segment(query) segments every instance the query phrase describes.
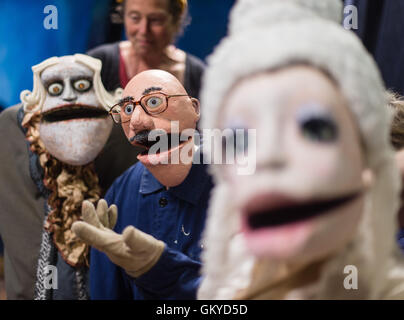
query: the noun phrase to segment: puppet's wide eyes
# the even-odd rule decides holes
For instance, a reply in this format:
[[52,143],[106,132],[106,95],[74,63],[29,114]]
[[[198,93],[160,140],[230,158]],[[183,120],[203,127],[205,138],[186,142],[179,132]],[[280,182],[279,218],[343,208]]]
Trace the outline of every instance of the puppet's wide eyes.
[[336,141],[338,137],[338,127],[333,117],[327,111],[316,108],[310,107],[304,108],[300,110],[298,117],[298,122],[302,133],[305,138],[312,141],[322,143],[331,143]]
[[163,102],[162,98],[155,96],[154,96],[147,99],[146,104],[147,108],[149,108],[153,109],[157,108],[161,106]]
[[75,81],[73,85],[75,86],[74,87],[77,91],[82,92],[87,91],[91,86],[91,82],[85,79],[82,79]]
[[55,96],[57,96],[61,94],[63,90],[64,87],[63,86],[61,83],[53,83],[48,87],[48,91],[50,95]]
[[131,115],[133,113],[134,107],[132,103],[127,104],[124,108],[124,111],[126,115]]
[[319,142],[327,143],[336,141],[337,136],[337,132],[335,124],[327,119],[311,119],[302,124],[301,129],[303,134],[307,139]]

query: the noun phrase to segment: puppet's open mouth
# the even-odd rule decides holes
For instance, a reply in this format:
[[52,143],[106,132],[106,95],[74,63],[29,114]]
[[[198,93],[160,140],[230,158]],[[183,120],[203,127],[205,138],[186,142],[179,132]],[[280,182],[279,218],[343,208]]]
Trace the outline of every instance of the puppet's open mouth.
[[358,197],[361,193],[354,193],[329,200],[304,202],[299,202],[292,200],[286,200],[284,199],[274,206],[270,199],[266,204],[264,200],[260,206],[252,206],[252,208],[244,210],[247,225],[250,230],[256,230],[264,228],[272,228],[303,221],[308,219],[327,214],[334,211],[333,209],[346,205]]
[[131,139],[131,142],[133,142],[137,145],[146,149],[140,154],[142,155],[163,153],[182,145],[190,141],[191,137],[184,141],[180,139],[180,134],[176,133],[174,134],[170,133],[158,135],[158,134],[152,139],[150,138],[149,133],[151,131],[145,131],[141,132]]
[[42,120],[48,122],[55,122],[71,120],[78,119],[85,119],[104,118],[108,116],[108,112],[102,108],[98,107],[78,104],[72,105],[66,105],[51,109],[51,110],[47,111],[42,114]]

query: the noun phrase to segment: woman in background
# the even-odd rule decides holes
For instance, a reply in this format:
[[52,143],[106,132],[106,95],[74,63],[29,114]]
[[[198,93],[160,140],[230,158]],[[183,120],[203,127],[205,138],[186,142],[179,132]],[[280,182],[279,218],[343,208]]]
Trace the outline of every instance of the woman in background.
[[204,68],[203,62],[197,58],[177,48],[173,44],[176,37],[182,32],[187,16],[187,0],[125,0],[123,4],[123,17],[126,35],[128,40],[116,43],[103,45],[89,51],[89,55],[101,59],[103,63],[102,78],[105,88],[110,91],[120,87],[124,88],[131,78],[143,71],[150,69],[160,69],[171,73],[177,77],[191,96],[198,97],[201,79]]

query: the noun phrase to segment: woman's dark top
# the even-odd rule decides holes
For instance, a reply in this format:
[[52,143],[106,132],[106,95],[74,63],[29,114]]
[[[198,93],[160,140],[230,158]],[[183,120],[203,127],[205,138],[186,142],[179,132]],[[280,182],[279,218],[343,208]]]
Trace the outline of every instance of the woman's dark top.
[[[104,86],[108,91],[112,91],[120,87],[121,87],[120,70],[120,55],[119,42],[109,44],[105,44],[88,51],[87,55],[100,59],[103,64],[101,75]],[[193,97],[198,98],[201,85],[201,80],[205,66],[205,64],[198,58],[190,54],[186,53],[185,67],[184,82],[184,86],[188,94]]]

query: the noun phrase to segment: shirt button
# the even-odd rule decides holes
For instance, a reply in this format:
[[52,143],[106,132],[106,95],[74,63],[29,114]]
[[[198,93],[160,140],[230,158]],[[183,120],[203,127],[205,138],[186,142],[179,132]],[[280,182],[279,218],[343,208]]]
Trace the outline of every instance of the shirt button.
[[166,206],[168,204],[168,200],[165,198],[163,197],[159,199],[159,204],[161,208],[162,206],[162,208]]

